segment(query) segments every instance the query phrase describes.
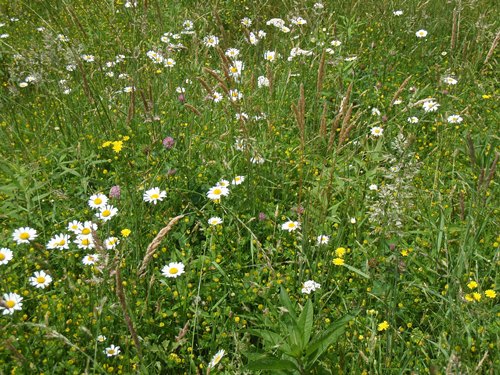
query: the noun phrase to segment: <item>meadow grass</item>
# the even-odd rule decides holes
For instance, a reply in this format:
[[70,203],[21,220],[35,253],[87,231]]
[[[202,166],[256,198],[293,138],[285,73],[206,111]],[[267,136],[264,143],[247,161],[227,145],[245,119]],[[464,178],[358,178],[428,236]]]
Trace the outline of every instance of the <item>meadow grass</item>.
[[0,374],[180,373],[373,374],[494,374],[500,370],[498,174],[498,24],[493,0],[415,1],[168,1],[0,1],[0,222]]

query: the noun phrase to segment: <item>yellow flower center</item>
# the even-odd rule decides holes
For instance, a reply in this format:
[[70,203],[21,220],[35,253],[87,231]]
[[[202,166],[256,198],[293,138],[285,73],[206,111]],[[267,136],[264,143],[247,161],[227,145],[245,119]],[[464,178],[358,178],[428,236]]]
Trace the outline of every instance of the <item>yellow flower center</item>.
[[61,239],[58,243],[59,246],[61,246],[65,245],[66,241],[63,239]]
[[98,205],[102,203],[102,199],[100,198],[96,198],[94,201],[95,204]]
[[159,194],[155,194],[157,193],[151,195],[151,199],[158,199],[160,197]]
[[115,354],[115,350],[113,349],[108,349],[108,354],[113,355]]
[[82,239],[82,242],[81,240],[82,245],[88,245],[90,244],[90,240],[88,239]]
[[5,302],[6,307],[9,309],[13,308],[16,304],[16,302],[12,300],[9,300]]
[[0,253],[0,261],[3,261],[6,257],[3,253]]
[[220,189],[214,189],[213,194],[218,195],[220,195],[222,192],[222,190]]
[[102,212],[102,216],[107,217],[111,214],[111,211],[109,210],[105,210]]
[[19,239],[26,240],[30,238],[30,236],[28,232],[25,232],[21,233],[19,237],[21,238]]
[[91,233],[91,230],[89,228],[85,228],[82,230],[82,233],[83,235],[87,235]]
[[44,283],[46,279],[44,278],[46,277],[40,276],[36,278],[37,283],[42,284]]
[[290,228],[294,228],[295,227],[295,223],[291,222],[293,223],[289,223],[288,226]]
[[169,273],[173,275],[178,273],[178,269],[174,267],[172,267],[169,271]]

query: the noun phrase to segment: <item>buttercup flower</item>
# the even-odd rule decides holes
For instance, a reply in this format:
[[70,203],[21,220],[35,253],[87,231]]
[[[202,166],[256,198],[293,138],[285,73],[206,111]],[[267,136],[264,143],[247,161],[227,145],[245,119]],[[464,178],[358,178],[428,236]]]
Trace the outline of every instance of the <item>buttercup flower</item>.
[[14,241],[16,241],[17,244],[28,243],[33,240],[38,236],[36,230],[32,228],[28,227],[22,227],[15,230],[12,236]]
[[290,232],[294,231],[299,228],[300,228],[300,223],[297,221],[288,221],[282,224],[282,230],[286,230]]
[[162,201],[166,196],[166,191],[160,191],[160,187],[156,187],[151,189],[144,192],[143,199],[146,202],[150,202],[156,205],[157,201]]
[[380,331],[384,331],[388,329],[390,325],[389,324],[387,321],[384,321],[379,324],[378,325],[377,330]]
[[52,281],[52,277],[44,272],[45,271],[39,271],[35,272],[33,277],[30,278],[30,281],[31,285],[36,287],[37,288],[43,289],[47,287]]
[[22,302],[23,298],[19,295],[15,293],[5,293],[2,298],[4,302],[3,305],[0,305],[0,310],[4,310],[2,312],[3,315],[9,315],[13,314],[16,310],[22,310]]
[[163,267],[161,271],[164,276],[170,278],[175,278],[179,276],[185,272],[184,269],[185,267],[183,263],[177,262],[172,262],[167,265]]
[[13,256],[13,254],[11,250],[7,248],[0,248],[0,265],[3,265],[8,264],[9,261],[12,260]]
[[221,349],[215,354],[208,365],[209,368],[214,368],[221,360],[225,354],[225,350],[223,349]]

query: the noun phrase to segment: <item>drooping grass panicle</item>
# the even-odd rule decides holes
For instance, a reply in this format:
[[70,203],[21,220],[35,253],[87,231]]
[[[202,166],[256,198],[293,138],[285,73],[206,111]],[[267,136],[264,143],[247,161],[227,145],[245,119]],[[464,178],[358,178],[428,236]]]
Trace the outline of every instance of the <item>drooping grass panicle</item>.
[[160,244],[163,239],[177,222],[186,215],[178,215],[169,221],[169,223],[162,229],[160,231],[153,240],[148,246],[144,257],[140,267],[137,273],[139,277],[143,277],[145,274],[147,266],[148,265],[156,250]]

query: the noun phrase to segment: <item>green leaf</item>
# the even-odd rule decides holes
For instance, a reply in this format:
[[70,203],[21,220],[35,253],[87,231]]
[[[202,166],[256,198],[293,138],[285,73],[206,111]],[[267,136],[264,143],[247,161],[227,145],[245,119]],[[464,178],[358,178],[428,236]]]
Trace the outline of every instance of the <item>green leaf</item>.
[[283,338],[278,334],[274,332],[268,330],[258,329],[253,329],[248,331],[252,334],[258,336],[263,339],[266,343],[266,344],[271,346],[272,348],[276,348],[280,346],[286,340]]
[[344,332],[347,324],[354,317],[347,314],[346,316],[331,324],[331,326],[317,338],[312,341],[308,347],[306,353],[309,363],[312,364],[327,350],[329,346],[333,344]]
[[354,267],[347,264],[344,264],[345,267],[359,275],[367,279],[370,279],[370,276],[367,274],[363,272],[357,268]]
[[[313,324],[313,306],[311,300],[308,300],[305,305],[298,319],[298,323],[297,325],[300,330],[303,337],[301,338],[305,346],[310,340]],[[302,350],[305,348],[301,348]]]
[[288,294],[285,289],[286,288],[281,287],[280,292],[280,300],[282,304],[287,310],[295,323],[296,319],[297,321],[296,313]]
[[289,360],[284,359],[280,359],[276,357],[264,354],[257,360],[250,361],[247,367],[250,370],[293,370],[298,371],[299,369],[297,365],[293,362]]

